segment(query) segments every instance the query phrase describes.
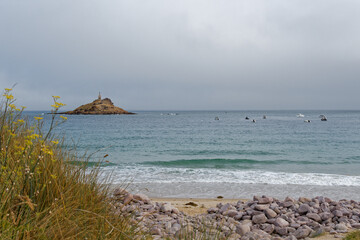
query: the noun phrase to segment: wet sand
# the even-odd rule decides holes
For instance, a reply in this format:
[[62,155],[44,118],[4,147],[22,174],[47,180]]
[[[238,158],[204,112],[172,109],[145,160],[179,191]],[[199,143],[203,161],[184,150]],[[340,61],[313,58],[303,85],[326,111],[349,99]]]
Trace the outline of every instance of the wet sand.
[[155,198],[183,198],[214,199],[220,195],[227,199],[251,199],[255,196],[260,196],[264,195],[274,197],[281,200],[286,198],[288,195],[294,198],[305,197],[312,198],[318,196],[325,196],[337,201],[341,199],[346,199],[360,201],[360,186],[331,186],[309,185],[298,185],[294,184],[288,185],[261,184],[217,183],[175,183],[130,183],[128,190],[135,193],[139,192]]

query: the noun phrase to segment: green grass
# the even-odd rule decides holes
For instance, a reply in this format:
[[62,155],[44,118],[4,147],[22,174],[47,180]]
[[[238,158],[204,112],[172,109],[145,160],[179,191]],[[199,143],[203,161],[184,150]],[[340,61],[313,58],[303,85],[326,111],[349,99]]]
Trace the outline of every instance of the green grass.
[[23,108],[19,110],[14,104],[14,98],[10,89],[6,89],[0,104],[0,239],[145,239],[144,235],[136,230],[137,225],[126,217],[114,215],[110,207],[108,195],[108,184],[99,183],[98,177],[99,171],[98,167],[87,168],[86,164],[80,165],[69,164],[79,160],[70,153],[62,148],[51,132],[58,125],[67,119],[61,116],[58,120],[55,114],[63,104],[58,102],[58,98],[54,97],[53,113],[49,131],[44,133],[42,127],[43,123],[41,117],[37,118],[34,125],[25,120],[22,113]]
[[352,232],[346,235],[347,236],[343,239],[345,240],[360,240],[360,230],[359,230]]

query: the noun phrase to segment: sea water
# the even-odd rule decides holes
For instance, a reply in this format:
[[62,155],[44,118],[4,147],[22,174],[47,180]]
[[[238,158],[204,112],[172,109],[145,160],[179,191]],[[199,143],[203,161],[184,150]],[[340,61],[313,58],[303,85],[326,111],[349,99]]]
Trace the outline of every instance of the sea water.
[[[75,145],[79,153],[94,153],[90,161],[97,161],[107,155],[106,162],[102,168],[103,176],[111,175],[111,181],[115,184],[131,183],[137,191],[145,191],[150,195],[175,197],[211,197],[217,195],[223,195],[229,197],[248,197],[252,194],[273,194],[277,195],[300,194],[308,195],[315,194],[331,194],[336,191],[332,196],[338,199],[347,194],[352,198],[360,198],[360,111],[179,111],[138,111],[136,115],[68,115],[68,120],[57,128],[57,133],[65,134],[66,142],[69,146]],[[324,113],[329,121],[321,121],[318,116]],[[26,112],[31,116],[39,115],[39,112]],[[299,112],[305,115],[304,119],[296,117]],[[47,125],[51,115],[44,115]],[[310,124],[303,121],[311,120]]]

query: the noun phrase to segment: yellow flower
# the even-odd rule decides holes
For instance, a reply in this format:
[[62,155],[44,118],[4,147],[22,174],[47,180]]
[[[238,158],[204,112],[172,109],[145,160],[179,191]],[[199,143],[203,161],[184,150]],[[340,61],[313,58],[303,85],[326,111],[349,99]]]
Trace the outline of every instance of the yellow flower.
[[41,137],[37,134],[32,134],[33,137],[37,138]]
[[67,120],[67,117],[65,117],[61,115],[60,118],[64,119],[62,120]]
[[6,91],[8,92],[12,90],[12,88],[5,88],[5,92]]
[[10,95],[5,94],[4,97],[5,95],[6,99],[10,100],[14,99],[13,95],[10,94]]
[[16,106],[13,104],[9,104],[9,107],[12,109],[16,109]]
[[51,176],[54,180],[55,179],[58,177],[55,175],[51,174]]
[[59,99],[61,97],[57,96],[51,96],[55,99]]
[[18,122],[20,123],[24,123],[26,122],[22,119],[19,119]]
[[54,102],[59,106],[64,106],[67,105],[60,102]]
[[50,106],[56,109],[60,107],[57,105],[52,105]]
[[33,134],[26,137],[26,138],[30,140],[32,140],[40,137],[39,136],[38,134]]
[[53,151],[51,150],[46,149],[45,152],[47,154],[52,156],[53,155]]
[[56,145],[57,143],[58,145],[59,141],[51,141],[52,143]]
[[42,117],[34,117],[35,120],[42,120],[44,118]]
[[17,134],[11,133],[10,132],[10,136],[15,137],[16,135]]

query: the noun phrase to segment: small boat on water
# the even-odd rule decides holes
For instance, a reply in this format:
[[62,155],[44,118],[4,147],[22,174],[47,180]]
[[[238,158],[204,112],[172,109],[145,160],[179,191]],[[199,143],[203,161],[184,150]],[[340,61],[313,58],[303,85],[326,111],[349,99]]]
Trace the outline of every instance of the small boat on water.
[[219,120],[219,117],[215,117],[215,120]]
[[248,118],[246,115],[245,120],[249,120],[249,116]]
[[254,123],[256,123],[256,120],[254,119],[251,121]]
[[302,118],[306,116],[300,113],[299,112],[296,116],[299,118]]
[[265,115],[263,115],[263,119],[267,119],[267,116]]
[[309,123],[312,121],[310,120],[304,120],[304,122]]
[[321,121],[327,121],[327,119],[325,115],[321,115],[319,116],[321,119]]

